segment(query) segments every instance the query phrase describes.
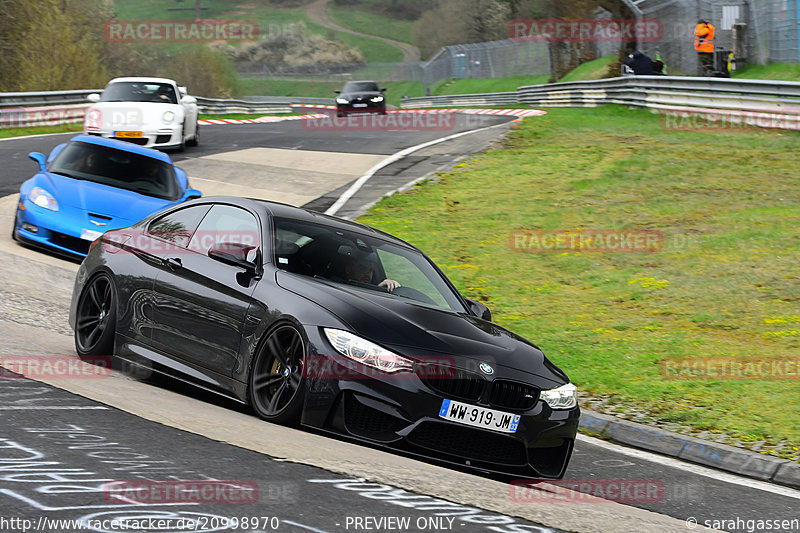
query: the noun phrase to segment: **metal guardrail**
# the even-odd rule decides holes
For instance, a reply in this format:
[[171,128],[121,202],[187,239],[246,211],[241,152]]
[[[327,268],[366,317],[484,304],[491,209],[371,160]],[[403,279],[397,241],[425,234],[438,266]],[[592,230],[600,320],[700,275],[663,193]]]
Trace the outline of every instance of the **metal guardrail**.
[[608,103],[650,108],[664,112],[729,116],[749,119],[757,125],[782,129],[800,129],[800,82],[783,82],[779,81],[655,76],[629,76],[616,78],[518,87],[516,92],[410,98],[402,102],[403,108],[449,107],[474,104],[479,101],[485,105],[503,105],[524,104],[537,107],[592,107]]

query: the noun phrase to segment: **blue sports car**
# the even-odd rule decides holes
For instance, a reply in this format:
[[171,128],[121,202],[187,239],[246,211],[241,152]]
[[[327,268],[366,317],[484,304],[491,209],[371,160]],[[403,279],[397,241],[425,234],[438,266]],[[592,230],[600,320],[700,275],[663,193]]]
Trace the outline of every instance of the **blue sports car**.
[[12,235],[15,240],[45,248],[73,258],[81,258],[86,255],[92,242],[106,231],[127,227],[160,210],[202,196],[200,191],[189,188],[187,176],[183,170],[173,165],[169,157],[159,151],[116,140],[84,135],[79,135],[53,149],[47,158],[41,153],[35,152],[28,154],[40,167],[37,174],[22,184]]

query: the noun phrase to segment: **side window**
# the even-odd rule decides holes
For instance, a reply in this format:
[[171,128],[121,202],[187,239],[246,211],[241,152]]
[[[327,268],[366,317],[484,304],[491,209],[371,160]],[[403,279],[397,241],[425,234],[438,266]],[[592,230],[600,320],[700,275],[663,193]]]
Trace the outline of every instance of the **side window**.
[[174,211],[169,214],[156,219],[150,224],[147,230],[149,234],[169,242],[180,247],[186,247],[189,243],[192,236],[200,221],[208,211],[210,207],[209,205],[197,205]]
[[243,259],[252,261],[260,245],[260,236],[258,220],[249,212],[237,207],[225,205],[214,205],[209,212],[203,219],[189,242],[189,249],[207,255],[210,248],[224,244],[227,251],[231,251],[235,249],[241,251]]

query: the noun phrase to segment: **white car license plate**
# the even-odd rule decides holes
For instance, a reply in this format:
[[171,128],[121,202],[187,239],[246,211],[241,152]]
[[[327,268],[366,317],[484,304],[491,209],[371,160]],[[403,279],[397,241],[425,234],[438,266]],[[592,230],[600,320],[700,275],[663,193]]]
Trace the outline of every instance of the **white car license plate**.
[[508,433],[516,433],[520,419],[520,415],[479,407],[451,400],[444,399],[439,414],[441,418],[470,426],[477,427],[499,432]]
[[88,229],[83,229],[81,233],[81,239],[89,241],[94,241],[104,233]]
[[352,107],[356,108],[360,108],[367,107],[367,104],[365,103],[357,103],[352,105],[354,106]]

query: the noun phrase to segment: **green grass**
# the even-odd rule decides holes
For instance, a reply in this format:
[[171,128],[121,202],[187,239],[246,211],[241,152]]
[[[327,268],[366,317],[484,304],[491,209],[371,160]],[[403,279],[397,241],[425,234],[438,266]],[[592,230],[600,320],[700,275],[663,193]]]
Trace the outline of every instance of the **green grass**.
[[[800,197],[798,133],[769,131],[699,132],[666,131],[649,111],[608,106],[595,109],[550,109],[547,116],[527,119],[510,135],[503,149],[485,152],[431,183],[421,184],[407,193],[384,199],[359,221],[400,236],[429,253],[465,296],[485,302],[492,309],[496,322],[534,341],[584,391],[618,405],[644,409],[655,419],[682,423],[698,431],[723,431],[746,439],[800,444],[800,381],[672,380],[662,378],[659,362],[666,357],[699,358],[734,356],[756,359],[777,357],[796,361],[800,348],[800,263]],[[530,252],[513,250],[509,240],[514,229],[652,229],[664,233],[664,251],[650,253]]]
[[600,79],[607,77],[609,65],[618,59],[616,55],[601,57],[600,58],[581,64],[558,81],[560,82],[579,81]]
[[73,132],[82,132],[82,122],[75,124],[69,124],[54,126],[42,126],[23,128],[16,128],[0,129],[0,138],[7,138],[43,134],[49,134]]
[[766,79],[771,80],[794,81],[800,81],[800,64],[793,63],[791,64],[749,65],[738,71],[732,73],[732,77],[737,78]]
[[[267,5],[249,6],[245,8],[237,7],[248,2],[232,2],[228,0],[204,0],[200,6],[208,9],[202,12],[202,18],[237,19],[257,20],[262,32],[279,32],[289,24],[304,23],[310,32],[343,42],[361,50],[367,62],[398,62],[402,60],[402,52],[389,44],[373,39],[330,30],[311,22],[306,15],[304,7],[292,8],[284,8]],[[155,0],[115,0],[114,7],[117,19],[167,19],[194,18],[194,11],[172,12],[168,8],[181,7],[193,7],[193,2],[178,3],[173,1]],[[178,50],[187,45],[180,43],[139,45],[166,47],[171,50]]]
[[414,22],[389,17],[380,13],[374,4],[367,2],[361,2],[346,7],[338,6],[333,3],[327,4],[327,12],[330,18],[340,25],[357,32],[387,38],[406,43],[413,44],[412,30]]
[[526,85],[534,85],[547,83],[550,75],[543,75],[539,76],[521,76],[491,79],[452,79],[435,87],[433,91],[433,95],[449,95],[515,91],[518,87]]

